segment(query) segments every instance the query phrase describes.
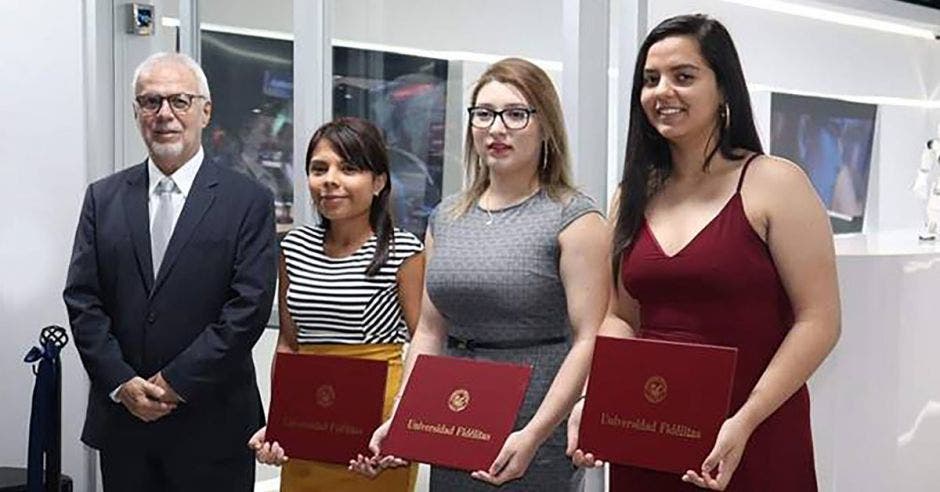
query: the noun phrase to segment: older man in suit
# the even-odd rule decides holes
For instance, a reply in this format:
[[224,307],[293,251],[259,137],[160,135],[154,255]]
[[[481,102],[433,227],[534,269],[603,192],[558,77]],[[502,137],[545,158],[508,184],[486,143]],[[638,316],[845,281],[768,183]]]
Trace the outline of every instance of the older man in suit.
[[134,115],[149,152],[148,160],[92,184],[87,189],[76,235],[64,296],[75,342],[91,383],[82,441],[99,450],[105,491],[160,491],[253,490],[254,476],[253,454],[244,444],[264,420],[251,353],[269,317],[276,275],[275,229],[272,194],[251,179],[203,160],[201,133],[209,122],[212,106],[206,77],[198,64],[184,54],[160,53],[145,60],[134,74]]

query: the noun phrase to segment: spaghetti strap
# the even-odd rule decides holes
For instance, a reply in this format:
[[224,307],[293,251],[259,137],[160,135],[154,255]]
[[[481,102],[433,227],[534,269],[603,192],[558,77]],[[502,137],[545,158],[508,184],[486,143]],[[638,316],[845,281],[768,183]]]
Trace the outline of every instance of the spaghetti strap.
[[740,193],[747,170],[752,161],[760,155],[762,155],[758,153],[753,153],[748,159],[745,163],[740,174],[740,175],[736,190],[736,193]]

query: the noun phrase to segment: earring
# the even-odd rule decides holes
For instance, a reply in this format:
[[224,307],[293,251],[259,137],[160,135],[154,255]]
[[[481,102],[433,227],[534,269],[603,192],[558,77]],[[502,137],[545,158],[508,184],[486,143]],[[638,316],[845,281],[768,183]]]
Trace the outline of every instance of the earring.
[[549,149],[547,141],[543,140],[542,145],[542,170],[547,172],[548,166],[548,155]]
[[727,130],[730,128],[731,120],[731,113],[730,106],[726,101],[720,109],[720,117],[724,120],[723,125],[724,129]]

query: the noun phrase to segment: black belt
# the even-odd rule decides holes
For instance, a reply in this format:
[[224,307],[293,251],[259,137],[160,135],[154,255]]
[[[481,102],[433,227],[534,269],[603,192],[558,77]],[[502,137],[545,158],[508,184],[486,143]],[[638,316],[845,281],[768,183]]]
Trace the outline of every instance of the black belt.
[[500,341],[479,341],[472,339],[465,339],[450,335],[447,336],[447,347],[463,350],[488,349],[515,349],[528,348],[537,346],[548,345],[563,343],[568,339],[564,336],[559,336],[547,338],[529,339],[519,339]]

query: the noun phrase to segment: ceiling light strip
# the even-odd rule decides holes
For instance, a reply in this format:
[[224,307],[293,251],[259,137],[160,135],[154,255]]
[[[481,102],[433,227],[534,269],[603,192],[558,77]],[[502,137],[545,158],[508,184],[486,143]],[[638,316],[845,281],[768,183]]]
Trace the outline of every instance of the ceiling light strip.
[[786,14],[850,26],[870,29],[885,32],[932,40],[936,39],[936,34],[928,29],[914,27],[902,23],[889,21],[828,9],[779,0],[724,0],[725,2]]
[[[333,38],[332,42],[333,46],[394,53],[427,58],[450,60],[470,61],[488,64],[494,63],[511,55],[488,54],[463,51],[432,50],[384,44],[338,39]],[[207,23],[201,23],[201,28],[207,31],[293,41],[294,37],[292,33],[277,31],[247,28]],[[537,59],[526,57],[531,62],[547,70],[560,72],[563,67],[562,62],[558,61]],[[179,27],[179,19],[170,17],[162,17],[161,24],[166,27]]]

